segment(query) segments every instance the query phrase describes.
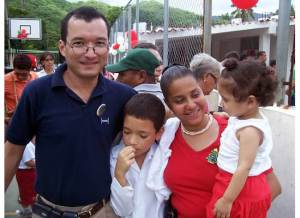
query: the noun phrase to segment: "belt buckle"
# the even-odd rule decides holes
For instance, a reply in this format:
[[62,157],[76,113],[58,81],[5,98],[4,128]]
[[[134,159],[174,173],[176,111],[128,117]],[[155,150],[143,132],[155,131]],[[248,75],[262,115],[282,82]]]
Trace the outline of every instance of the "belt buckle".
[[102,199],[102,206],[103,208],[106,204],[106,199]]
[[75,212],[70,212],[66,211],[62,213],[62,217],[65,218],[78,218],[79,217],[77,213]]

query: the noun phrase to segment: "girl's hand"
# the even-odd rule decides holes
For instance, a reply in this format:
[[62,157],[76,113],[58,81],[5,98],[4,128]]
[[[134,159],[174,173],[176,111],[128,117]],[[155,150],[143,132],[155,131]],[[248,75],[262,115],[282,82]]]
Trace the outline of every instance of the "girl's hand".
[[230,214],[232,206],[232,202],[222,197],[223,198],[218,199],[218,200],[215,205],[214,211],[213,211],[216,218],[230,218]]
[[115,170],[115,175],[117,178],[117,174],[119,176],[125,176],[125,175],[129,169],[129,168],[133,162],[134,164],[135,158],[135,149],[131,146],[125,146],[120,152],[118,156],[116,165]]

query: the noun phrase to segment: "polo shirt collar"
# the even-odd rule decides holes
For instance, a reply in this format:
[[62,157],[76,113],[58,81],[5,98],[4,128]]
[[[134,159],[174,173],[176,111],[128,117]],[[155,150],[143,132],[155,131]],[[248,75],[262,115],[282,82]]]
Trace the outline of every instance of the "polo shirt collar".
[[[52,88],[59,87],[66,87],[65,80],[64,82],[63,75],[64,73],[67,69],[67,65],[68,64],[64,63],[57,67],[53,75],[51,84]],[[106,91],[106,86],[107,81],[106,80],[102,75],[101,72],[99,75],[97,84],[92,93],[92,97],[98,96],[102,94]]]

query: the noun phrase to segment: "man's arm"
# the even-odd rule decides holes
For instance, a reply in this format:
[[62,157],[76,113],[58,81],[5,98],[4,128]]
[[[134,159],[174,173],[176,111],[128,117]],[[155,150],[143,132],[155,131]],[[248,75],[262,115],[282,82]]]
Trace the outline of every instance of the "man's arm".
[[17,170],[25,148],[25,146],[17,145],[12,143],[8,141],[6,141],[5,146],[5,192],[11,182],[11,181]]

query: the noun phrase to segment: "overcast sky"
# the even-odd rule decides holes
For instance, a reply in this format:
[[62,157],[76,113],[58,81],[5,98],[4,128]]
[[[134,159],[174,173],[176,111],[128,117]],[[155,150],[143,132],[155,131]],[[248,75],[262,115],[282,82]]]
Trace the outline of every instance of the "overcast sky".
[[[260,13],[271,12],[275,12],[279,7],[279,0],[258,0],[257,7],[253,8],[255,12]],[[218,15],[233,11],[234,10],[231,6],[231,0],[212,0],[212,14],[214,15]],[[203,7],[199,4],[203,1],[199,0],[170,0],[169,2],[170,6],[174,6],[180,8],[191,11],[194,11],[196,8]],[[124,6],[130,1],[128,0],[100,0],[111,5],[120,6]],[[69,0],[67,1],[74,2],[79,1],[77,0]],[[158,1],[162,3],[163,3],[163,0],[155,0]],[[292,0],[292,4],[294,4],[295,0]],[[135,2],[135,0],[132,1]],[[140,0],[141,3],[142,0]],[[188,2],[189,4],[186,3]]]

